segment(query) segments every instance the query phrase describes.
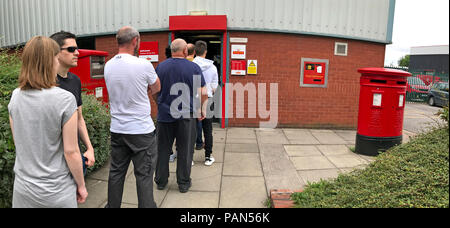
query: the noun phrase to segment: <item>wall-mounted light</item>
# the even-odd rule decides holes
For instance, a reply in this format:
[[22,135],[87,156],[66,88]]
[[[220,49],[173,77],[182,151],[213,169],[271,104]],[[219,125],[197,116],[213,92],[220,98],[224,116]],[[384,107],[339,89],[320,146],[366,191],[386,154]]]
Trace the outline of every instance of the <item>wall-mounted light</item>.
[[190,11],[189,14],[191,16],[201,16],[208,15],[208,12],[206,11]]

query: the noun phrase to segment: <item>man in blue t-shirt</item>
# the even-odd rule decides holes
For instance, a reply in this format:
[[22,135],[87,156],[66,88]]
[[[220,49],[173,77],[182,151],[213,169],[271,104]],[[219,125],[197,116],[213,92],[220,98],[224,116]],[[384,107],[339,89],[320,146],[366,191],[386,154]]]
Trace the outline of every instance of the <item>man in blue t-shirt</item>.
[[180,193],[187,193],[191,185],[191,165],[193,158],[197,119],[201,120],[206,117],[206,107],[207,95],[206,84],[200,66],[185,59],[188,53],[187,48],[187,43],[182,39],[177,39],[172,42],[171,47],[172,58],[165,61],[158,65],[156,72],[160,78],[161,86],[161,90],[158,96],[158,115],[157,119],[158,123],[157,131],[158,139],[158,159],[156,168],[155,179],[159,190],[163,190],[168,183],[169,173],[169,156],[171,152],[174,141],[176,138],[177,155],[178,159],[177,164],[177,181]]

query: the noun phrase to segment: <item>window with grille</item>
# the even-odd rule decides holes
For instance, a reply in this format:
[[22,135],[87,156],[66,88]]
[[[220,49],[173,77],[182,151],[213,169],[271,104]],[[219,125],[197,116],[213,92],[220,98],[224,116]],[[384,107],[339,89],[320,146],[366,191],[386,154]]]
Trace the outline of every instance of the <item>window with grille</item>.
[[348,44],[346,43],[342,43],[336,42],[335,45],[335,55],[342,56],[347,56],[348,52]]

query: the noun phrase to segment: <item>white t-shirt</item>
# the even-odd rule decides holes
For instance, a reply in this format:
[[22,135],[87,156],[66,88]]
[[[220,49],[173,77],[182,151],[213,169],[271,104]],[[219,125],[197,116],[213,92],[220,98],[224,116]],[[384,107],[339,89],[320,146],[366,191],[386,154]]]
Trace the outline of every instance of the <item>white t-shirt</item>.
[[144,59],[140,59],[134,56],[127,54],[118,54],[106,63],[104,72],[106,84],[109,96],[111,116],[111,124],[110,131],[114,133],[135,135],[140,134],[148,134],[154,131],[155,127],[151,115],[151,106],[147,91],[149,85],[153,85],[157,80],[158,77],[151,63]]

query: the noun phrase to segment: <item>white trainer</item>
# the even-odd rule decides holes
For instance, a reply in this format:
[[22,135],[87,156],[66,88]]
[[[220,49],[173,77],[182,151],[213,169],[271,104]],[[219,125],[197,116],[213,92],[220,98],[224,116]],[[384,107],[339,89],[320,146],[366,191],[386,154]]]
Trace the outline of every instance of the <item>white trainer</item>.
[[214,157],[210,156],[211,157],[206,157],[205,160],[205,165],[207,166],[211,166],[215,161]]

